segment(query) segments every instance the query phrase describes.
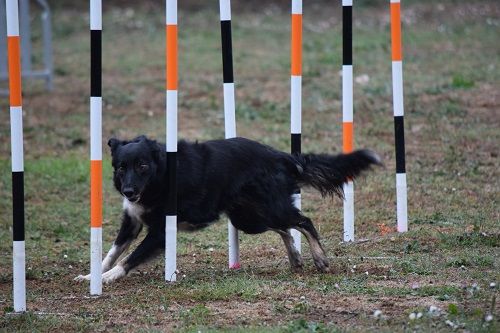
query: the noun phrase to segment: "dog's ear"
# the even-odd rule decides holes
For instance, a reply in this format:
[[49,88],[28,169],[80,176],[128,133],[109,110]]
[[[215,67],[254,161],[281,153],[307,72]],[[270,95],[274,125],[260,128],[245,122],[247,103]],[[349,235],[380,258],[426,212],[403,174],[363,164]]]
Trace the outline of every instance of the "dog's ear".
[[123,145],[124,142],[120,140],[115,138],[110,138],[108,142],[108,145],[111,149],[112,154],[114,153],[119,146]]
[[147,138],[143,136],[151,151],[153,158],[158,162],[159,162],[162,156],[163,149],[162,148],[156,141],[148,139]]
[[137,142],[146,141],[150,141],[145,135],[142,135],[138,136],[134,139],[131,141]]

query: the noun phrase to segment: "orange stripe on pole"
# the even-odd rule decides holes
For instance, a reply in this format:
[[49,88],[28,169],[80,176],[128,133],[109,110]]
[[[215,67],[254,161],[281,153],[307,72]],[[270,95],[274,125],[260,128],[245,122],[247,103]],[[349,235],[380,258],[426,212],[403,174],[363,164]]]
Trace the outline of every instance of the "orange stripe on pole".
[[302,75],[302,14],[292,14],[291,17],[291,75]]
[[177,68],[177,25],[166,25],[166,90],[177,90],[178,81]]
[[91,227],[102,227],[102,160],[91,160],[91,170],[90,174],[91,178],[91,201],[90,199],[91,207]]
[[353,144],[354,146],[353,139],[353,134],[354,136],[353,129],[353,122],[344,122],[343,125],[343,152],[345,153],[349,153],[353,151]]
[[10,102],[10,106],[22,106],[21,83],[21,59],[20,44],[20,40],[19,36],[8,36],[8,54],[9,76]]
[[391,27],[392,51],[392,61],[402,61],[402,53],[401,30],[400,7],[400,3],[390,3]]

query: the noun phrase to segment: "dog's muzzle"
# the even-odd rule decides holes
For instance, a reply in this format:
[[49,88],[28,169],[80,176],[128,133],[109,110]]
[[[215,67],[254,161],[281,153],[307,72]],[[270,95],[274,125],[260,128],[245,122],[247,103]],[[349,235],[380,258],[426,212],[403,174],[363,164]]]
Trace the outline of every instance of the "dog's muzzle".
[[139,196],[133,188],[129,187],[122,189],[122,195],[127,199],[132,202],[134,202],[138,200],[139,198]]

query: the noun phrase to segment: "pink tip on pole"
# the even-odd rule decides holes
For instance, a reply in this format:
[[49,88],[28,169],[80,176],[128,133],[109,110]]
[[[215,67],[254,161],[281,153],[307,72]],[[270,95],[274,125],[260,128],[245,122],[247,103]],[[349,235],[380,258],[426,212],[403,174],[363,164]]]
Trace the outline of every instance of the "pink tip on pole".
[[230,269],[234,269],[234,270],[242,268],[241,267],[241,266],[239,262],[238,263],[234,263],[234,264],[230,266]]

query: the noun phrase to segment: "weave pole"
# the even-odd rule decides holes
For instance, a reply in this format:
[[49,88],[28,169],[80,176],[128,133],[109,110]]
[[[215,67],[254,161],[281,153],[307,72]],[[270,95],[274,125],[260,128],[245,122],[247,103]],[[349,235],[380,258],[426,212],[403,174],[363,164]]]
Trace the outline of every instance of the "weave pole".
[[176,281],[176,272],[177,218],[177,133],[178,127],[177,123],[178,103],[178,71],[177,56],[178,58],[177,43],[178,34],[177,27],[177,0],[166,0],[166,145],[167,167],[168,186],[165,233],[165,280],[171,282]]
[[18,0],[6,0],[6,7],[7,31],[9,80],[10,104],[11,142],[12,184],[13,220],[13,295],[14,311],[19,312],[26,311],[26,288],[25,265],[25,220],[24,197],[24,163],[23,140],[22,101],[21,64],[19,27]]
[[103,206],[102,189],[102,5],[101,0],[90,0],[90,23],[91,63],[90,112],[90,170],[91,186],[90,205],[91,215],[90,219],[91,229],[91,236],[90,245],[91,249],[90,280],[90,295],[100,295],[102,292],[102,213]]
[[[230,0],[219,0],[220,13],[221,33],[222,53],[223,75],[224,121],[225,119],[225,139],[236,137],[235,108],[235,100],[234,81],[233,68],[232,45],[231,22],[231,4]],[[230,269],[237,269],[241,267],[240,260],[238,231],[228,219],[228,249],[229,255],[228,264]]]
[[[301,124],[302,102],[302,16],[302,0],[292,0],[291,17],[291,101],[291,154],[301,154]],[[299,231],[291,228],[291,234],[293,238],[295,247],[300,254],[301,251],[301,236]],[[301,210],[301,197],[300,188],[297,188],[293,196],[294,206]]]
[[[353,110],[353,74],[352,51],[352,0],[342,0],[343,32],[343,50],[342,73],[342,106],[343,122],[342,126],[343,134],[343,153],[349,153],[353,151],[354,141]],[[344,202],[344,232],[343,239],[345,242],[354,241],[354,188],[352,178],[346,183],[344,183],[343,188],[345,197]]]
[[407,186],[405,160],[404,122],[403,80],[402,59],[401,24],[400,13],[400,0],[390,0],[391,34],[392,58],[393,103],[395,136],[396,175],[396,191],[397,213],[397,230],[400,232],[406,232],[408,229],[407,216]]

